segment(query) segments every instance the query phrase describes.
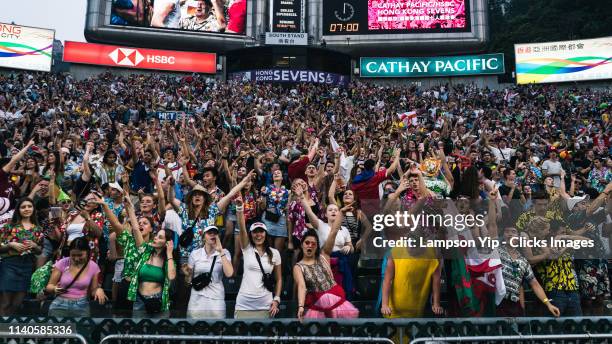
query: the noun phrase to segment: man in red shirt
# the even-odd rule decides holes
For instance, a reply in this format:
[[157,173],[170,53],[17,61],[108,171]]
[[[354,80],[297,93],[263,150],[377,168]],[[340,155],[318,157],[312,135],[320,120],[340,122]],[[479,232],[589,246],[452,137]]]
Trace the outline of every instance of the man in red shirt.
[[292,162],[288,167],[288,175],[291,182],[295,179],[300,178],[304,180],[307,180],[305,173],[307,167],[310,162],[314,158],[319,146],[319,139],[317,138],[314,142],[309,148],[308,154],[302,156],[297,160]]
[[400,159],[400,150],[396,149],[394,153],[393,161],[391,165],[388,169],[381,169],[377,172],[374,171],[375,163],[373,160],[367,160],[364,164],[364,171],[355,177],[350,188],[354,191],[361,203],[362,210],[368,215],[370,215],[378,209],[380,197],[379,194],[379,184],[388,178],[398,167]]

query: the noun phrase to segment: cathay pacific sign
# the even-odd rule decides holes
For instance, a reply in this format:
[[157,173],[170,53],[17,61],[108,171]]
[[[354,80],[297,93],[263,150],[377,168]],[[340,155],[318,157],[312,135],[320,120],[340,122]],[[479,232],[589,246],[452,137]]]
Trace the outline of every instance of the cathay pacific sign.
[[360,75],[363,77],[419,77],[452,76],[491,74],[502,74],[505,72],[504,65],[504,55],[500,53],[498,54],[493,54],[462,56],[420,57],[397,57],[391,58],[363,57],[360,61]]

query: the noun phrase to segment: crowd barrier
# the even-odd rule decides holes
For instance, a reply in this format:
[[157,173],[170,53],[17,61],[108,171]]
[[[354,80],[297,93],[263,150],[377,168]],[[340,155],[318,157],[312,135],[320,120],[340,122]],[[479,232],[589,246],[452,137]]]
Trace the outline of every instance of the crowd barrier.
[[[229,340],[225,342],[239,343],[251,338],[268,338],[272,343],[274,338],[291,338],[295,339],[312,337],[343,338],[345,343],[354,343],[348,338],[360,338],[365,344],[371,339],[391,339],[396,343],[407,344],[413,339],[447,337],[454,338],[488,336],[497,338],[515,336],[582,334],[612,334],[612,317],[546,318],[443,318],[421,319],[336,319],[300,322],[295,319],[246,320],[201,321],[186,319],[135,319],[113,318],[65,318],[43,317],[14,317],[12,318],[0,318],[2,323],[21,324],[51,324],[68,323],[76,325],[77,333],[84,337],[88,343],[100,343],[106,338],[113,335],[184,336],[238,336],[242,341]],[[119,343],[116,337],[112,337],[106,341],[111,344]],[[124,340],[120,343],[136,343],[130,340]],[[275,343],[285,343],[280,339]]]

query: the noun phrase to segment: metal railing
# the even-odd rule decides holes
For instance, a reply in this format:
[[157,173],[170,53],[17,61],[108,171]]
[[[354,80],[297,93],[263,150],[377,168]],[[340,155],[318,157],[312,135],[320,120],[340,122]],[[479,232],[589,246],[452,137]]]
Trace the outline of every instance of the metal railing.
[[585,334],[567,334],[545,335],[513,335],[507,336],[503,335],[497,336],[475,336],[453,337],[423,337],[414,339],[408,344],[415,344],[428,342],[432,341],[437,342],[462,342],[495,341],[518,341],[523,340],[528,341],[553,340],[557,341],[571,339],[583,339],[587,340],[592,339],[612,339],[612,334],[591,334],[587,333]]
[[86,340],[82,335],[77,333],[67,334],[18,334],[7,332],[0,332],[0,338],[3,339],[9,338],[16,339],[62,339],[77,340],[84,344],[88,344]]
[[392,340],[385,338],[357,337],[314,337],[292,336],[275,336],[271,337],[261,336],[244,336],[202,335],[171,335],[119,334],[105,336],[100,342],[100,344],[113,340],[156,340],[179,341],[214,341],[219,342],[228,341],[251,342],[272,342],[276,343],[291,342],[304,342],[308,343],[313,342],[333,343],[337,342],[348,343],[377,343],[394,344]]

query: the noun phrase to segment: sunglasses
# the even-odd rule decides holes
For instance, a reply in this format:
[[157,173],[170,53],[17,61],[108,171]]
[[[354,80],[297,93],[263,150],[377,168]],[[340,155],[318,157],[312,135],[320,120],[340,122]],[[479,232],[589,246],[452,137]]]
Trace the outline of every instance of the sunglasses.
[[315,241],[304,241],[304,246],[311,247],[315,247],[317,246],[317,242]]
[[71,202],[71,200],[63,200],[58,203],[62,205],[66,204],[70,204]]

